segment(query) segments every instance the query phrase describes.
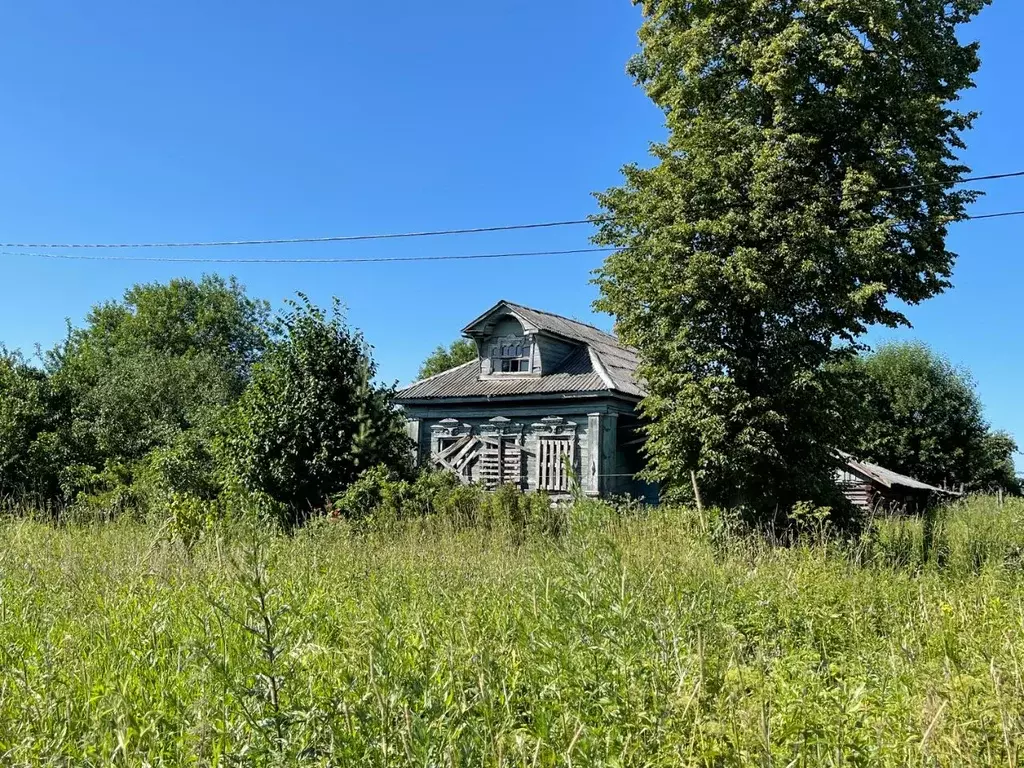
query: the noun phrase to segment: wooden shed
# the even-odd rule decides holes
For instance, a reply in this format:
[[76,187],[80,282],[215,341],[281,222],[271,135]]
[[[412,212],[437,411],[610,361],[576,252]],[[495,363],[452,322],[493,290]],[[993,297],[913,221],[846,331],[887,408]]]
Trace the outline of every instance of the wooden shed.
[[953,491],[936,487],[877,465],[858,460],[848,453],[839,452],[843,464],[837,471],[837,481],[845,497],[855,506],[866,511],[879,511],[916,513],[939,501],[960,495]]

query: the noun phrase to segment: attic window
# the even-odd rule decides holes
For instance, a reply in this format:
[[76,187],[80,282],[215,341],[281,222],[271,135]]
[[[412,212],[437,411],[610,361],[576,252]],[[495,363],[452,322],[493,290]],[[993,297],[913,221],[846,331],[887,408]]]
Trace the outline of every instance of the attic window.
[[500,339],[491,347],[492,369],[494,373],[531,373],[531,344],[524,339]]

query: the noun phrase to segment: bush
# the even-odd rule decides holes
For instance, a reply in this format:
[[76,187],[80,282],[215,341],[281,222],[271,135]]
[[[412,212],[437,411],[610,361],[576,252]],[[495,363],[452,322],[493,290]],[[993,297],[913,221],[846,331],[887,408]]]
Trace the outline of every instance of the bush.
[[412,496],[411,487],[407,481],[402,480],[388,467],[379,465],[361,474],[332,504],[332,514],[354,522],[360,522],[372,529],[390,528],[408,514],[412,507],[409,503]]
[[315,511],[323,509],[367,470],[382,464],[394,472],[409,473],[410,442],[405,433],[404,422],[392,405],[393,390],[374,384],[376,369],[369,348],[361,335],[347,326],[336,303],[330,317],[304,299],[276,323],[277,338],[254,368],[250,382],[229,421],[219,453],[226,471],[247,489],[267,494],[286,508],[286,523],[290,526],[303,522]]

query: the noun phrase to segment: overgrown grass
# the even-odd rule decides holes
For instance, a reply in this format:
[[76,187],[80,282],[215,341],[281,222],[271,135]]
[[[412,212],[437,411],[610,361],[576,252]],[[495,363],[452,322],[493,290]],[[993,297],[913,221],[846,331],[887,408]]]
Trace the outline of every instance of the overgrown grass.
[[60,528],[20,520],[0,524],[0,765],[577,765],[1017,765],[1023,732],[1024,584],[1014,555],[1024,505],[978,500],[944,514],[926,552],[922,526],[912,521],[886,521],[864,541],[805,543],[783,548],[701,527],[684,511],[654,511],[642,519],[620,518],[601,506],[580,505],[556,539],[536,531],[455,527],[421,521],[381,533],[356,533],[340,522],[318,523],[292,537],[263,535],[243,526],[214,529],[187,551],[157,526],[127,523]]

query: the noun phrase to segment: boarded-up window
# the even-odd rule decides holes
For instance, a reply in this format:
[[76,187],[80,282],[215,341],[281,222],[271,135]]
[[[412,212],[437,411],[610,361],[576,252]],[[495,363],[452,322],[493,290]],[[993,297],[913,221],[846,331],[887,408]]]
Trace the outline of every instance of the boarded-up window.
[[570,488],[570,478],[568,468],[574,466],[573,439],[568,436],[544,436],[539,438],[538,445],[538,489],[555,492],[568,492]]
[[469,435],[458,437],[441,437],[437,439],[437,451],[433,456],[433,460],[436,467],[449,470],[457,475],[466,485],[470,482],[472,474],[471,465],[476,456],[478,440]]
[[522,453],[518,436],[498,436],[481,437],[483,445],[480,454],[480,474],[485,487],[493,488],[503,485],[511,485],[520,486],[522,482]]

